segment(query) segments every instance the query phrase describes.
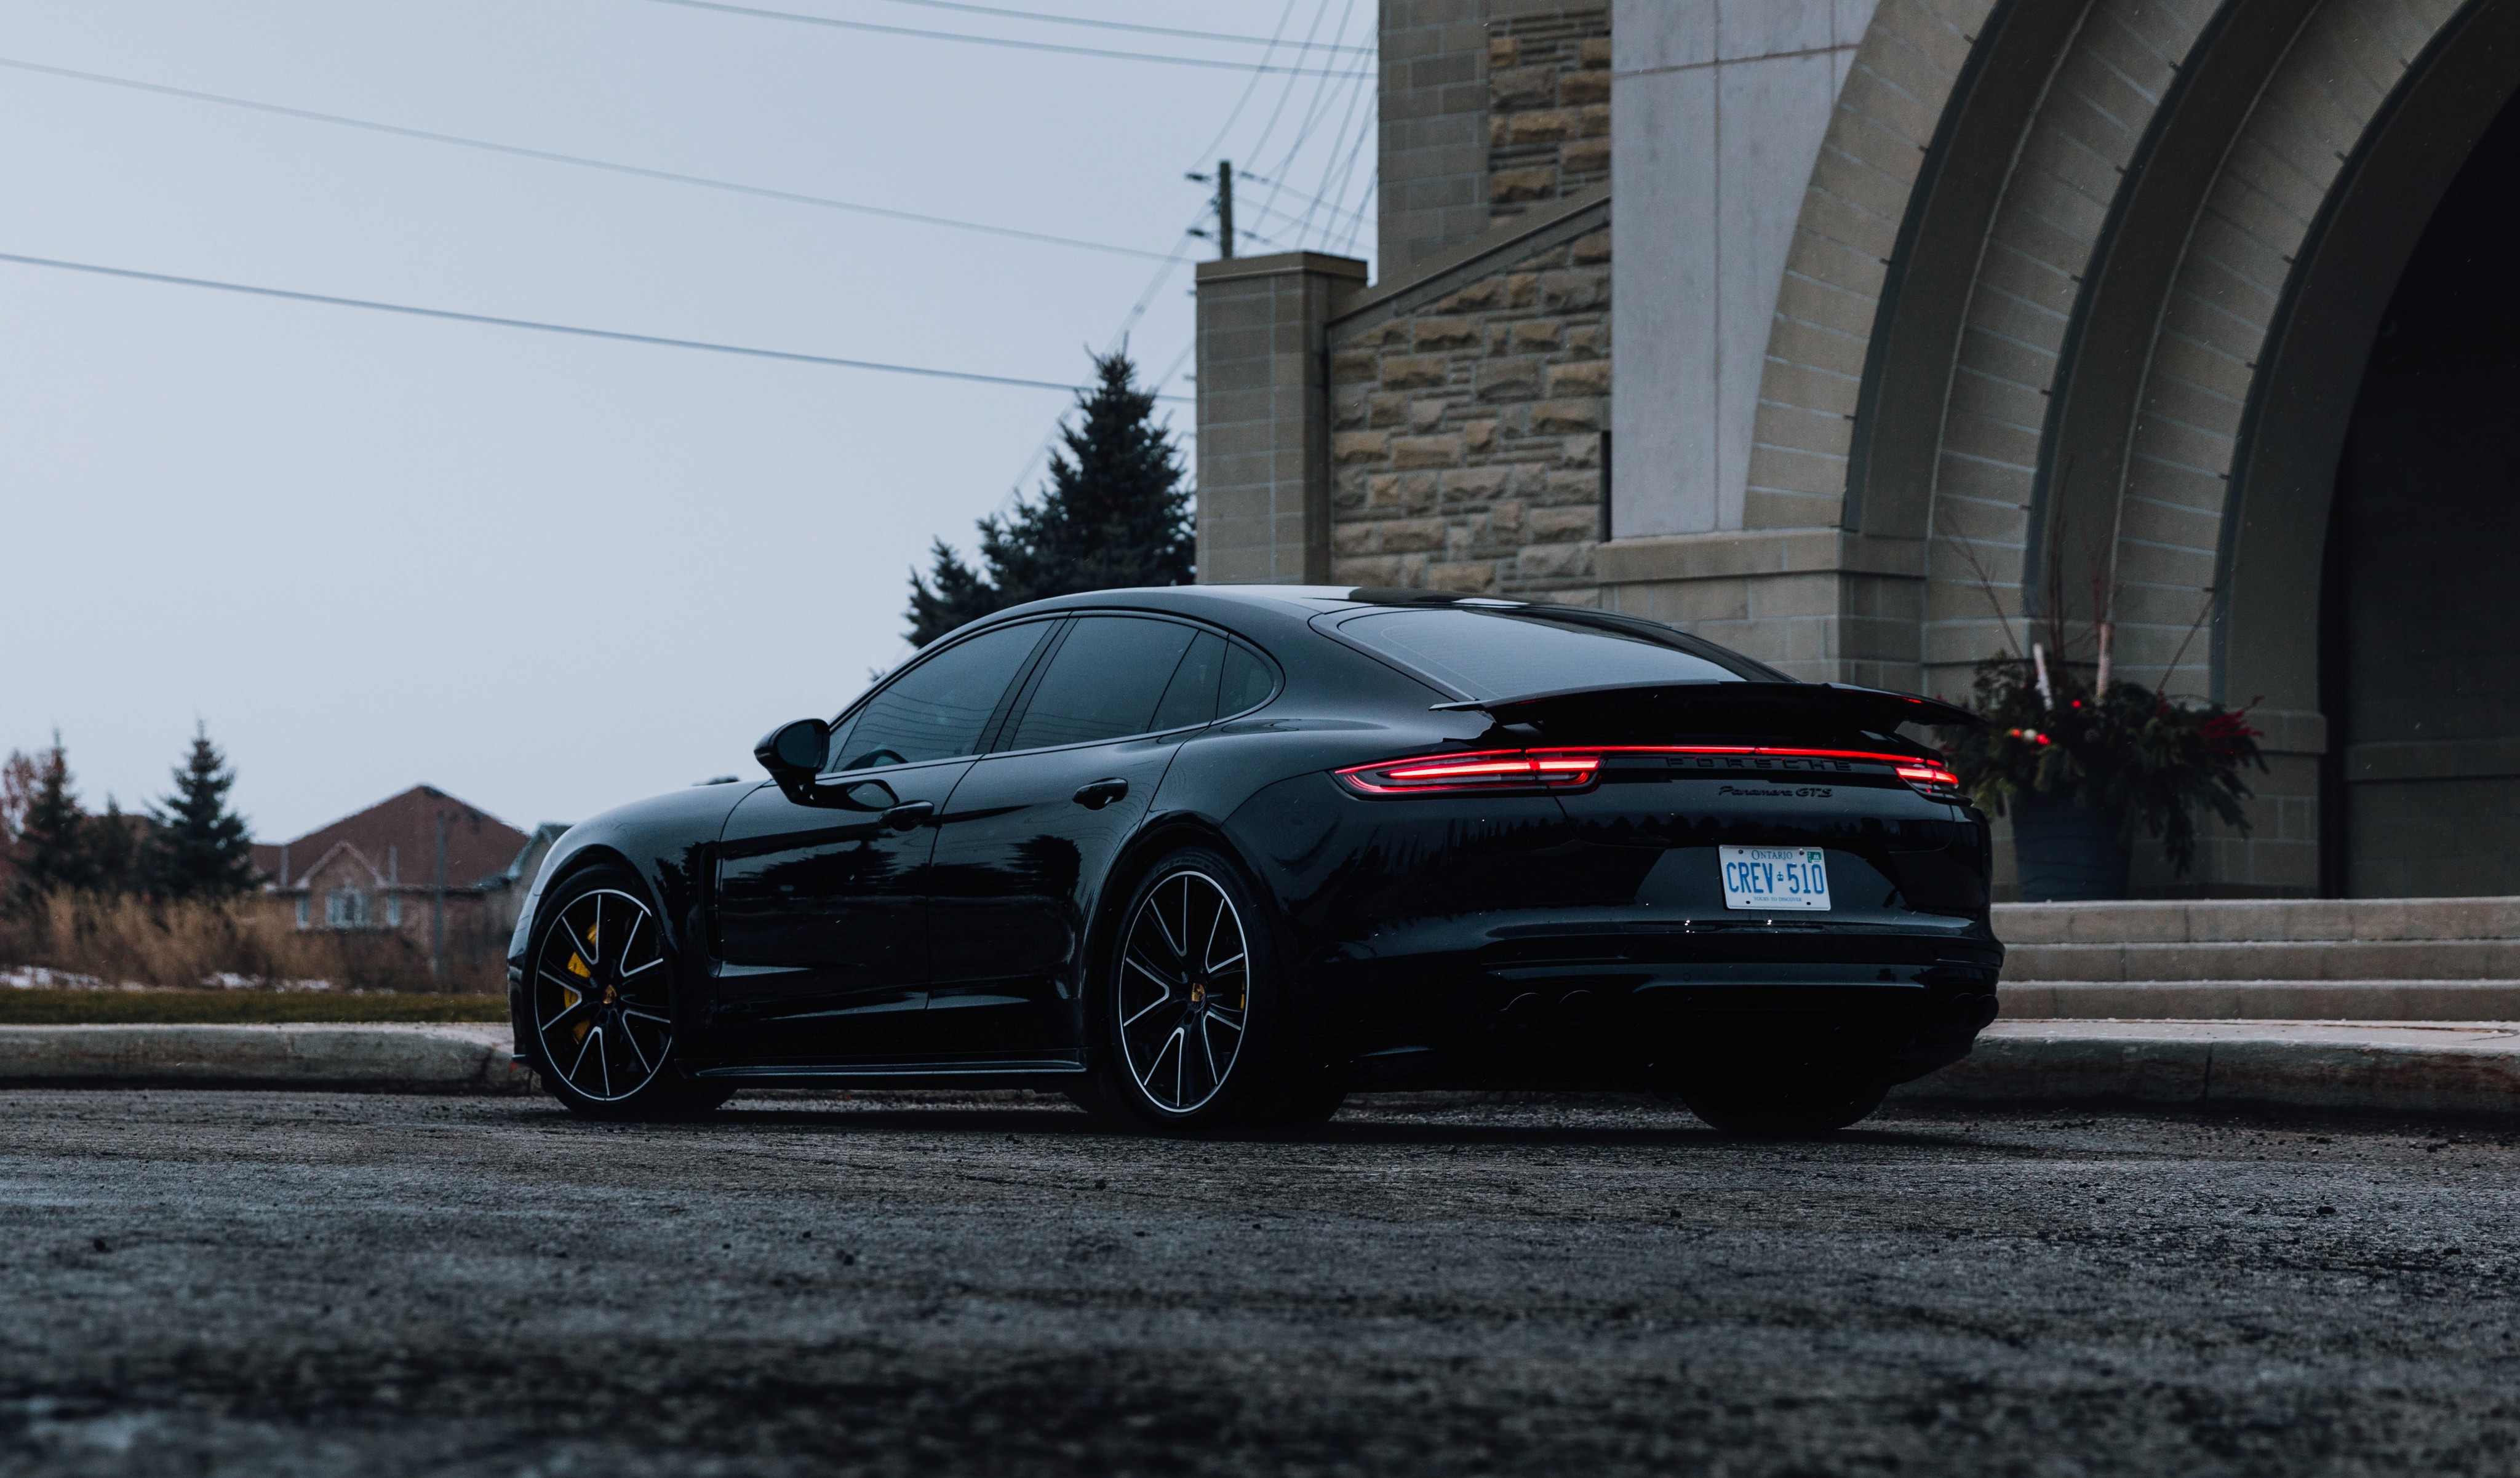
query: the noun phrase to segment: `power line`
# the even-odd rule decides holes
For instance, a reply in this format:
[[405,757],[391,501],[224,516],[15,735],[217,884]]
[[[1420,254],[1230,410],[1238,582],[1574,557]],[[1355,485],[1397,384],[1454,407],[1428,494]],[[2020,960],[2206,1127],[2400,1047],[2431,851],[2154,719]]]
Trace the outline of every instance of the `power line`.
[[[1246,82],[1245,87],[1215,137],[1186,167],[1194,170],[1215,156],[1217,149],[1241,115],[1260,80],[1260,74],[1255,72]],[[1263,53],[1264,62],[1272,56],[1299,0],[1287,0],[1270,39],[1270,50]]]
[[[1244,154],[1246,161],[1267,146],[1298,83],[1295,77],[1289,76],[1283,86],[1259,136]],[[1318,32],[1321,23],[1327,15],[1329,0],[1320,0],[1314,17],[1307,29],[1305,40],[1309,44]]]
[[[1171,259],[1158,268],[1106,345],[1106,354],[1119,347],[1174,272],[1191,240],[1208,235],[1198,229],[1198,222],[1214,207],[1211,200],[1187,228]],[[1330,0],[1321,0],[1304,38],[1299,41],[1282,39],[1301,0],[1286,0],[1263,56],[1265,61],[1280,44],[1294,49],[1374,52],[1375,47],[1347,47],[1337,42],[1317,40],[1319,29],[1328,11]],[[1246,110],[1260,81],[1257,73],[1246,84],[1215,136],[1187,166],[1193,171],[1209,162]],[[1003,509],[1021,501],[1022,485],[1049,451],[1063,424],[1063,418],[1053,425],[1015,477]],[[1254,154],[1267,145],[1297,84],[1295,75],[1289,75],[1258,139],[1250,147]],[[1196,347],[1194,337],[1153,386],[1158,387],[1172,380]],[[1237,235],[1274,246],[1276,243],[1256,232],[1241,228]],[[1157,396],[1161,399],[1192,400],[1196,397]],[[1344,16],[1338,35],[1345,34]],[[1372,72],[1349,74],[1372,77]]]
[[1183,348],[1162,376],[1151,381],[1152,385],[1158,387],[1168,382],[1181,372],[1184,365],[1189,361],[1196,346],[1195,333],[1192,341]]
[[[1282,175],[1289,173],[1296,157],[1326,114],[1325,101],[1329,95],[1330,79],[1327,73],[1317,74],[1314,94],[1307,104],[1304,120],[1277,170]],[[1355,0],[1347,0],[1333,36],[1344,36],[1354,13]],[[1348,74],[1354,81],[1352,85],[1361,89],[1365,82],[1374,78],[1373,72],[1357,72]],[[1268,202],[1273,205],[1282,187],[1272,185]]]
[[[1363,212],[1326,200],[1317,201],[1300,191],[1291,191],[1291,195],[1297,200],[1320,204],[1322,208],[1339,217],[1361,221],[1367,218]],[[1302,222],[1305,218],[1291,213],[1281,207],[1269,204],[1265,200],[1254,200],[1250,208],[1276,217],[1290,224]],[[1259,183],[1267,183],[1256,176],[1243,176]]]
[[1372,72],[1295,67],[1082,47],[958,32],[921,29],[725,3],[721,0],[648,0],[659,5],[860,31],[1093,57],[1156,63],[1220,69],[1281,73],[1309,76],[1347,78],[1371,76]]
[[[1280,44],[1276,38],[1226,33],[1029,12],[948,0],[892,0],[892,3],[1047,22],[1242,44],[1273,46]],[[1296,44],[1301,49],[1359,54],[1372,54],[1374,47],[1309,42]]]
[[[1174,271],[1192,241],[1204,235],[1197,226],[1212,207],[1213,201],[1198,211],[1178,239],[1174,251],[1152,277],[1110,339],[1107,349],[1120,345]],[[1261,80],[1261,73],[1253,72],[1215,136],[1186,167],[1192,172],[1208,161],[1243,113]],[[1063,415],[1054,422],[1012,481],[1001,512],[1021,502],[1022,485],[1047,454],[1064,423]],[[1273,58],[1300,0],[1286,0],[1262,60]],[[1316,44],[1308,37],[1298,46],[1310,47]],[[1290,77],[1284,87],[1291,89],[1295,81]]]
[[[1356,143],[1349,145],[1350,130],[1358,121],[1359,104],[1371,95],[1369,88],[1360,85],[1351,88],[1347,108],[1332,138],[1318,187],[1304,212],[1302,229],[1308,230],[1317,211],[1327,207],[1333,195],[1343,202],[1345,194],[1342,165],[1352,166],[1359,148],[1371,131],[1370,127],[1356,128]],[[1334,221],[1324,228],[1324,240],[1336,228]],[[1341,181],[1334,192],[1332,182],[1335,177]]]
[[[1360,215],[1348,225],[1342,241],[1341,254],[1353,254],[1356,249],[1358,240],[1368,223],[1367,217]],[[1372,200],[1378,188],[1378,164],[1369,171],[1366,184],[1362,193],[1364,199]]]
[[[1076,393],[1089,387],[1072,383],[862,360],[521,319],[172,275],[74,261],[0,252],[1,262],[290,300],[602,339],[896,374]],[[1159,396],[1179,403],[1194,397]]]
[[1350,123],[1355,120],[1356,104],[1368,94],[1361,86],[1353,91],[1349,118],[1342,120],[1339,133],[1333,140],[1329,159],[1325,165],[1320,190],[1307,206],[1304,218],[1308,228],[1316,209],[1331,212],[1322,229],[1325,243],[1339,232],[1341,224],[1336,213],[1343,209],[1349,179],[1366,144],[1372,135],[1372,119],[1371,112],[1340,158],[1339,145],[1346,140]]
[[879,206],[397,125],[167,85],[0,57],[1,67],[436,143],[843,211],[1151,260],[1164,260],[1163,252]]

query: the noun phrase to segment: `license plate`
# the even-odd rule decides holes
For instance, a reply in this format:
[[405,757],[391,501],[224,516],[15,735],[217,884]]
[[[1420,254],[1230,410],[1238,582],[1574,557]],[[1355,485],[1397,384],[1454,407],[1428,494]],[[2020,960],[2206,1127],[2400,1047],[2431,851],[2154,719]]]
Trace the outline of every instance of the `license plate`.
[[1825,911],[1830,908],[1823,851],[1818,848],[1720,846],[1719,855],[1727,909],[1753,911]]

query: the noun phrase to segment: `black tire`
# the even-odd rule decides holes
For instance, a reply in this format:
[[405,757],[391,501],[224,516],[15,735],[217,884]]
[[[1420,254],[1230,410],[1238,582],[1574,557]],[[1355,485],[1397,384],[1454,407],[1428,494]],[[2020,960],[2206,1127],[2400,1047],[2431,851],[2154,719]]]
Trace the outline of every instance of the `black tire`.
[[1695,1116],[1723,1134],[1749,1139],[1794,1139],[1818,1136],[1851,1126],[1873,1113],[1885,1098],[1885,1085],[1822,1079],[1785,1080],[1754,1084],[1732,1084],[1717,1088],[1684,1088],[1680,1096]]
[[733,1096],[732,1088],[687,1080],[676,1057],[671,996],[674,963],[643,882],[628,868],[608,864],[585,869],[560,883],[540,905],[526,957],[527,978],[513,1007],[527,1058],[546,1090],[574,1114],[606,1120],[688,1119],[707,1114]]
[[1285,1005],[1282,970],[1254,893],[1232,859],[1209,847],[1190,845],[1167,854],[1147,871],[1122,910],[1093,989],[1101,1049],[1097,1097],[1112,1112],[1142,1129],[1178,1134],[1212,1134],[1240,1129],[1258,1123],[1287,1089]]

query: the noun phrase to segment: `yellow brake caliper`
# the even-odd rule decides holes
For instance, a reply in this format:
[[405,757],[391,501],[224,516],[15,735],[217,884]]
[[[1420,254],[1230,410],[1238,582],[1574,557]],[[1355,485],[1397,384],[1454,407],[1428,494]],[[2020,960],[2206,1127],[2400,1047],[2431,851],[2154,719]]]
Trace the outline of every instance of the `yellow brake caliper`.
[[[591,982],[592,972],[590,967],[574,949],[565,966],[569,972]],[[591,1028],[591,1020],[581,1019],[572,1029],[572,1041],[583,1043]],[[582,999],[580,994],[563,987],[563,1010],[571,1008]],[[586,934],[587,944],[591,950],[596,945],[595,926],[591,925]]]

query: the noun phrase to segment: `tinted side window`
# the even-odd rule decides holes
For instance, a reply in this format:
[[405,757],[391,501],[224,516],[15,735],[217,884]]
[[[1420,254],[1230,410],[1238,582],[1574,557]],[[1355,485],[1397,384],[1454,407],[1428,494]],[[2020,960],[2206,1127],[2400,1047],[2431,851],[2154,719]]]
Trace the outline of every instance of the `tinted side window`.
[[1156,732],[1206,724],[1215,717],[1221,672],[1228,644],[1213,634],[1199,633],[1176,669],[1150,726]]
[[999,701],[1052,623],[1036,622],[989,632],[961,643],[917,665],[879,691],[833,737],[831,771],[972,755]]
[[1111,739],[1151,732],[1155,708],[1196,633],[1192,628],[1161,620],[1117,616],[1087,616],[1078,621],[1050,662],[1030,700],[1009,748],[1021,749]]
[[1275,674],[1264,660],[1240,646],[1231,647],[1224,664],[1221,697],[1217,712],[1221,716],[1230,717],[1258,705],[1270,697],[1275,686]]

